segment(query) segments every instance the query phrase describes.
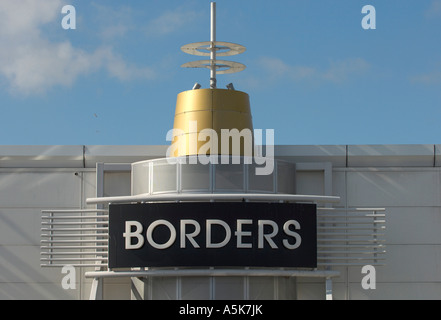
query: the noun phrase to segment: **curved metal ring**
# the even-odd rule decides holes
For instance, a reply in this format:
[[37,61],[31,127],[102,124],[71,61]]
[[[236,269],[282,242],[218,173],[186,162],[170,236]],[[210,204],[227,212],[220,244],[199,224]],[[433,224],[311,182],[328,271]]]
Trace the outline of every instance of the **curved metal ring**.
[[[230,61],[220,60],[216,60],[216,62],[214,65],[216,69],[216,73],[219,74],[227,74],[234,73],[242,71],[247,67],[241,63]],[[199,61],[194,61],[183,64],[181,67],[188,68],[204,68],[211,69],[212,65],[212,61],[210,60],[197,60]]]
[[[223,42],[216,41],[214,44],[214,50],[216,50],[216,56],[230,56],[240,54],[242,53],[247,49],[243,46],[238,44],[227,42]],[[212,42],[208,41],[203,42],[199,42],[187,44],[181,47],[182,51],[189,54],[203,56],[210,56],[212,48],[211,49]]]

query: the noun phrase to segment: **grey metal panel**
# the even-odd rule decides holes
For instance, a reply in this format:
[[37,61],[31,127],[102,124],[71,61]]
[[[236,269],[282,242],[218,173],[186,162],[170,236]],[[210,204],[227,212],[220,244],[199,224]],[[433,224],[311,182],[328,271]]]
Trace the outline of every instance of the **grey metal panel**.
[[[97,196],[96,175],[96,171],[92,171],[88,172],[83,171],[82,173],[81,171],[83,187],[82,194],[82,199],[84,202],[84,206],[85,204],[85,199],[92,197]],[[86,169],[89,170],[91,169]]]
[[425,145],[348,145],[348,166],[351,167],[428,167],[433,167],[435,159],[434,149],[434,145]]
[[7,245],[5,246],[0,246],[0,283],[38,283],[57,282],[61,286],[59,281],[61,272],[58,269],[54,274],[54,272],[44,268],[40,268],[39,264],[40,256],[40,246],[23,245],[17,246],[11,246]]
[[220,278],[214,278],[214,299],[219,300],[245,300],[245,277],[222,277]]
[[163,145],[155,145],[151,146],[147,145],[143,146],[135,145],[134,146],[128,145],[117,145],[113,146],[107,145],[85,145],[85,164],[87,168],[95,168],[97,162],[112,163],[131,163],[151,159],[164,158],[166,154],[166,151],[169,146]]
[[[378,267],[376,274],[376,280],[379,284],[381,282],[396,283],[414,282],[425,283],[441,283],[441,265],[439,262],[441,259],[441,244],[433,245],[388,245],[386,255],[387,263],[387,267]],[[352,268],[349,273],[349,281],[361,283],[363,275],[358,268]]]
[[[295,285],[297,285],[297,299],[300,300],[323,300],[324,296],[323,292],[325,286],[323,282],[318,283],[314,282],[299,282]],[[334,292],[336,291],[334,288]]]
[[215,167],[215,191],[220,191],[224,190],[233,191],[245,191],[244,178],[244,164],[217,164]]
[[150,166],[149,162],[137,163],[139,164],[132,165],[131,178],[131,195],[146,193],[150,193]]
[[178,163],[170,164],[166,159],[162,159],[157,161],[152,161],[152,177],[151,175],[152,183],[151,194],[162,193],[166,192],[168,193],[173,192],[177,192],[178,174]]
[[412,207],[441,206],[441,184],[439,171],[411,169],[405,170],[395,170],[389,169],[379,170],[374,168],[372,169],[355,170],[347,172],[347,199],[349,207],[379,206],[383,207],[396,206],[404,207],[408,206]]
[[80,187],[81,181],[80,177],[74,174],[75,171],[23,171],[18,169],[7,172],[0,172],[0,206],[5,207],[30,208],[64,208],[69,207],[74,208],[80,206]]
[[246,279],[248,284],[248,289],[247,296],[248,294],[247,300],[271,300],[275,299],[278,295],[277,288],[279,277],[250,277]]
[[297,192],[301,194],[310,194],[321,195],[325,194],[324,191],[324,171],[301,171],[297,172],[296,187]]
[[[257,165],[251,164],[246,166],[248,171],[248,191],[253,192],[253,191],[275,193],[275,179],[274,175],[276,170],[272,173],[268,175],[256,175],[256,169]],[[283,177],[283,179],[279,179],[281,178],[280,176],[278,180],[280,184],[280,180],[286,181],[290,177]],[[295,180],[295,176],[293,176],[292,179]],[[277,179],[276,182],[277,184]]]
[[441,222],[441,207],[437,206],[431,207],[387,207],[387,225],[386,242],[389,244],[414,245],[437,244],[441,245],[441,234],[440,230]]
[[[114,281],[105,281],[103,285],[104,289],[103,292],[103,300],[128,300],[131,298],[130,295],[130,280],[128,279],[124,279],[125,281],[124,282],[120,281],[115,283],[115,279],[112,279]],[[111,279],[106,279],[106,280],[110,280]]]
[[79,298],[79,287],[77,283],[76,290],[67,290],[63,289],[59,282],[36,282],[31,281],[27,282],[0,282],[0,300],[71,300]]
[[31,208],[0,208],[0,243],[2,246],[9,245],[31,245],[40,246],[40,232],[41,212],[39,209]]
[[440,144],[436,144],[435,147],[435,165],[436,167],[440,167],[441,165],[441,146]]
[[51,167],[56,168],[83,168],[83,146],[79,145],[65,146],[67,145],[54,145],[42,146],[38,145],[20,146],[4,146],[0,146],[0,168],[34,168],[43,167],[47,168]]
[[276,159],[280,159],[291,162],[331,162],[334,167],[346,167],[346,145],[274,145],[274,155]]
[[355,300],[438,300],[441,295],[441,282],[420,282],[406,281],[404,282],[388,282],[386,283],[378,282],[375,290],[364,290],[360,284],[360,282],[351,282],[348,286],[348,291],[350,299]]
[[[298,291],[297,284],[297,277],[278,277],[275,281],[276,290],[275,291],[274,299],[281,300],[294,300],[298,298],[297,295]],[[322,297],[323,295],[323,291],[321,291]]]
[[185,164],[181,163],[180,166],[181,173],[180,178],[180,190],[183,192],[188,192],[192,191],[196,192],[201,191],[210,191],[211,184],[210,169],[210,165],[204,165],[199,163],[195,164]]
[[151,300],[176,300],[178,299],[176,287],[177,287],[178,279],[177,277],[160,277],[156,278],[149,278],[147,284],[151,287],[147,289]]
[[296,183],[297,177],[295,164],[285,163],[281,162],[277,162],[277,177],[276,181],[277,189],[277,193],[296,194],[297,190]]
[[130,172],[106,172],[105,170],[104,175],[104,189],[103,187],[104,196],[131,195],[131,176]]
[[180,280],[181,289],[180,292],[180,299],[184,300],[189,299],[196,299],[205,300],[209,298],[211,294],[211,288],[210,283],[213,281],[208,277],[181,277]]
[[[332,194],[338,195],[341,199],[340,204],[333,206],[343,206],[347,203],[346,186],[346,172],[338,170],[333,170],[332,175]],[[341,169],[344,170],[346,169]]]

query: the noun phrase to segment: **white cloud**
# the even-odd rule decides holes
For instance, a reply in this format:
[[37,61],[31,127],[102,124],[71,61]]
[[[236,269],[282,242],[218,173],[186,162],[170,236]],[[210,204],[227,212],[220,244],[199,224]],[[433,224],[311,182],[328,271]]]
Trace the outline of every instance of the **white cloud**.
[[432,1],[428,9],[426,10],[425,15],[428,18],[433,18],[440,17],[441,15],[441,0],[432,0]]
[[71,85],[78,75],[87,71],[93,64],[89,55],[77,49],[74,49],[69,42],[54,44],[41,40],[40,42],[29,45],[24,44],[10,49],[7,56],[0,59],[0,71],[9,81],[12,89],[17,92],[21,92],[26,94],[38,92],[42,92],[55,85],[62,85],[66,86]]
[[364,59],[360,58],[350,58],[348,59],[339,61],[335,61],[331,62],[329,68],[323,72],[322,77],[325,80],[330,81],[335,83],[347,81],[349,77],[362,74],[369,69],[369,65]]
[[151,80],[156,78],[157,76],[156,72],[152,68],[148,67],[141,67],[129,64],[120,57],[115,54],[111,48],[101,48],[93,54],[98,57],[98,65],[103,65],[111,76],[123,81],[126,81],[140,79],[147,79]]
[[297,82],[302,81],[323,82],[340,83],[348,80],[352,76],[365,73],[369,69],[369,65],[363,58],[353,58],[337,61],[331,61],[328,67],[324,69],[320,69],[316,67],[297,65],[291,65],[278,58],[267,57],[259,58],[259,63],[266,75],[266,80],[273,81],[280,81],[285,80]]
[[409,79],[412,83],[416,83],[429,85],[440,84],[441,82],[441,70],[434,70],[434,71],[427,73],[409,77]]
[[[107,71],[109,75],[123,81],[131,80],[140,78],[151,79],[155,77],[154,71],[148,67],[143,68],[131,65],[115,53],[111,47],[100,47],[90,52],[75,47],[67,40],[59,42],[51,41],[43,34],[42,28],[49,23],[56,24],[61,28],[61,9],[65,2],[61,0],[0,0],[0,7],[0,65],[0,76],[4,77],[12,92],[20,94],[28,94],[43,93],[55,86],[70,86],[81,76],[103,69]],[[68,32],[76,32],[74,29]]]
[[37,30],[36,26],[47,23],[53,20],[59,13],[63,4],[63,0],[47,0],[43,1],[29,0],[22,0],[18,1],[14,0],[2,0],[0,3],[0,34],[3,36],[7,35],[14,36],[20,35],[22,36],[29,32],[34,36]]
[[91,5],[95,10],[96,12],[94,16],[94,19],[98,25],[99,30],[97,30],[99,36],[104,40],[111,40],[124,37],[128,32],[137,29],[133,22],[133,16],[134,12],[131,8],[123,3],[115,7],[107,5],[103,5],[92,1]]
[[267,74],[272,81],[277,80],[283,78],[287,78],[293,80],[300,80],[312,77],[316,74],[316,70],[312,68],[303,66],[293,66],[289,65],[280,59],[279,58],[263,57],[259,59],[259,63],[263,69]]
[[172,33],[180,29],[189,24],[201,15],[194,11],[185,9],[180,6],[172,11],[167,11],[153,20],[148,23],[146,29],[146,34],[149,36],[161,36]]

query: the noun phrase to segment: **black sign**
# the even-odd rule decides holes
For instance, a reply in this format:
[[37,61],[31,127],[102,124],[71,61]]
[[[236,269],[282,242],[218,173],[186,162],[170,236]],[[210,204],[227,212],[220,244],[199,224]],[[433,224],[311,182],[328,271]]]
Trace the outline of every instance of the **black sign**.
[[246,266],[255,267],[296,267],[315,268],[317,264],[316,217],[316,204],[280,203],[241,202],[189,202],[180,203],[112,204],[109,209],[109,268],[134,267]]

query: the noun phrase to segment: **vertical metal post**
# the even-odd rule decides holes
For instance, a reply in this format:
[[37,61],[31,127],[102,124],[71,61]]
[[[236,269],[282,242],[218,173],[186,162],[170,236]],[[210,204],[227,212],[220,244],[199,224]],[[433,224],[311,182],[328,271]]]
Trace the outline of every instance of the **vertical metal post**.
[[[104,197],[104,163],[96,163],[96,197]],[[103,300],[103,278],[94,278],[91,289],[90,296],[89,300]],[[104,204],[97,204],[95,209],[104,209]],[[103,269],[100,267],[95,267],[95,271],[100,271]],[[95,239],[104,239],[97,235]],[[99,215],[98,211],[96,215]]]
[[96,277],[98,278],[94,278],[92,282],[91,289],[90,293],[89,300],[102,300],[103,298],[103,279],[100,277]]
[[210,74],[210,88],[215,90],[216,86],[216,48],[215,50],[216,43],[215,45],[216,39],[216,4],[215,2],[211,2],[211,30],[210,39],[211,43],[210,52],[210,60],[211,65]]
[[373,215],[372,219],[373,237],[374,242],[373,242],[375,246],[374,245],[373,251],[374,249],[374,263],[376,263],[378,262],[377,257],[377,247],[378,243],[377,232],[375,220],[376,220],[377,211],[374,210],[372,213]]
[[[54,213],[52,212],[50,212],[49,217],[50,215],[49,223],[50,223],[48,227],[50,228],[50,233],[49,231],[50,237],[49,236],[50,243],[50,247],[49,252],[52,253],[54,251],[53,246],[54,248],[54,244],[53,239],[54,241],[52,226],[53,226],[54,218],[53,220]],[[51,254],[49,256],[49,264],[52,264],[52,261],[53,255]]]
[[325,281],[325,288],[326,300],[333,300],[332,287],[332,279],[329,277],[327,277]]

